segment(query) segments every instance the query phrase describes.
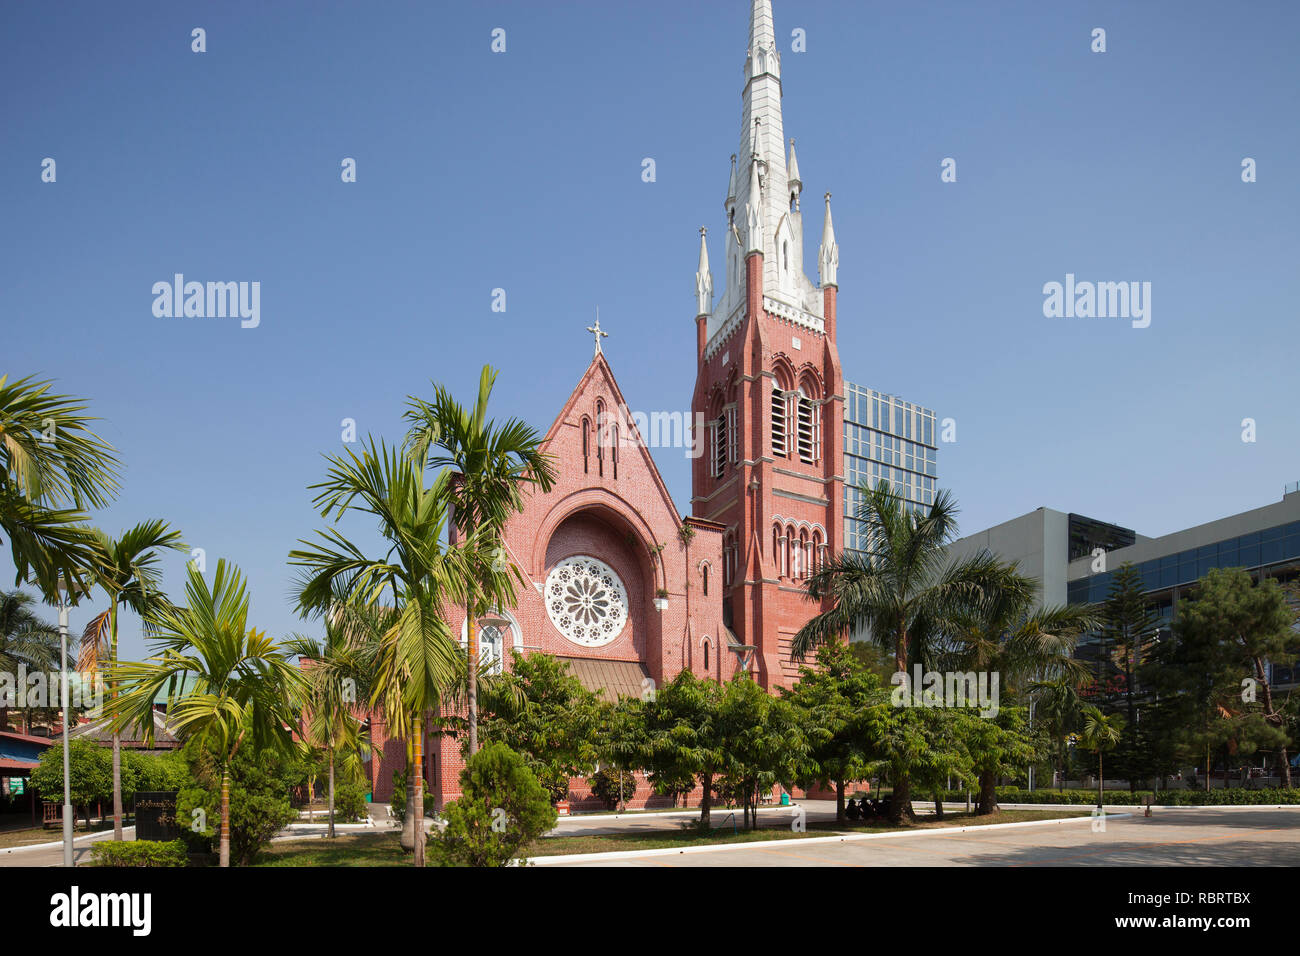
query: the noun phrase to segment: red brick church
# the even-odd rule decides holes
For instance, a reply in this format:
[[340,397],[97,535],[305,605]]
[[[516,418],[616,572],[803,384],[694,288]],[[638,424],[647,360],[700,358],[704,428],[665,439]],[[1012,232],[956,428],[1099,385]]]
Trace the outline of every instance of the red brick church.
[[[829,554],[843,549],[843,380],[835,339],[838,252],[827,193],[816,284],[804,274],[801,180],[792,139],[787,157],[781,108],[781,66],[769,0],[752,0],[739,152],[732,157],[723,234],[724,291],[715,303],[705,230],[701,229],[695,317],[698,370],[691,411],[705,426],[702,454],[694,460],[689,516],[672,500],[601,349],[597,322],[595,356],[545,434],[544,449],[558,462],[559,477],[551,492],[533,494],[505,530],[506,553],[527,580],[515,605],[479,621],[484,668],[509,666],[510,650],[561,657],[584,685],[610,699],[659,686],[683,670],[722,681],[743,668],[770,691],[792,682],[798,672],[789,655],[792,636],[820,608],[804,597],[802,580]],[[428,742],[426,777],[439,804],[459,794],[460,740],[448,738]],[[387,740],[377,718],[371,736],[383,754],[370,763],[375,800],[390,798],[393,772],[406,763],[403,742]],[[574,780],[572,799],[576,807],[590,799],[584,781]],[[655,802],[643,782],[633,806]],[[465,635],[463,618],[451,623]]]

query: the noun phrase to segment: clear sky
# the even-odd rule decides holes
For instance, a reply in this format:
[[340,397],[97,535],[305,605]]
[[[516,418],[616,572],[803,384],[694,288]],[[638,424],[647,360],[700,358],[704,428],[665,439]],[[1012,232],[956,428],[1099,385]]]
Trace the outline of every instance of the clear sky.
[[[88,398],[126,465],[122,496],[95,520],[111,532],[152,516],[171,521],[193,546],[236,561],[250,577],[254,622],[276,634],[304,628],[291,611],[286,553],[320,524],[305,487],[323,475],[322,453],[341,450],[341,419],[395,441],[404,399],[438,380],[469,400],[483,362],[502,370],[492,410],[546,428],[591,358],[590,325],[599,306],[607,354],[632,407],[687,411],[695,372],[693,291],[699,225],[721,235],[729,156],[738,147],[748,2],[664,3],[5,3],[0,10],[0,287],[4,332],[0,373],[54,377],[59,390]],[[831,190],[840,255],[839,345],[848,379],[925,404],[957,422],[957,442],[939,446],[939,479],[962,503],[962,529],[971,532],[1045,505],[1159,534],[1275,501],[1300,472],[1295,361],[1300,280],[1300,4],[1289,2],[858,3],[774,0],[787,136],[796,137],[808,214],[806,260],[814,275],[822,193]],[[152,286],[178,272],[193,280],[261,282],[260,321],[154,317]],[[1070,273],[1082,280],[1151,282],[1151,320],[1045,318],[1043,286]],[[689,510],[689,466],[679,449],[654,453],[680,510]],[[180,593],[183,558],[166,561],[166,585]],[[340,182],[343,158],[356,159],[357,183]],[[957,182],[940,182],[943,158],[956,159]],[[206,53],[191,52],[193,27],[206,29]],[[1256,160],[1258,182],[1242,183],[1243,158]],[[1242,442],[1242,419],[1256,419],[1257,442]],[[505,29],[506,52],[491,52],[492,29]],[[1090,51],[1096,27],[1106,29],[1106,53]],[[56,160],[56,182],[40,181],[44,158]],[[144,643],[128,632],[122,652],[136,656]],[[793,29],[805,30],[806,53],[791,50]],[[644,158],[655,159],[656,182],[642,181]],[[506,290],[506,312],[491,311],[496,288]]]

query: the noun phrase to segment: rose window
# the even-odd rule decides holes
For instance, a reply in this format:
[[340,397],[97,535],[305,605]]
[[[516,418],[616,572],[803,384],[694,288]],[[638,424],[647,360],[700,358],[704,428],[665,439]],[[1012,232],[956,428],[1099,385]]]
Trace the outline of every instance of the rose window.
[[553,568],[546,580],[545,595],[548,614],[553,624],[570,641],[585,646],[599,646],[611,642],[621,634],[627,622],[628,604],[625,588],[614,570],[595,558],[580,556],[563,560]]

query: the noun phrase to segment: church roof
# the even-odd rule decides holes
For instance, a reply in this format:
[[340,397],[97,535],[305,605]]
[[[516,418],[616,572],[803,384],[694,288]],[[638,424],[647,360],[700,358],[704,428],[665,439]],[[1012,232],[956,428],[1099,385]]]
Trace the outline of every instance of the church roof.
[[589,690],[595,693],[607,702],[614,703],[621,697],[641,697],[646,686],[644,682],[650,678],[649,671],[640,662],[603,660],[599,659],[559,657],[559,660],[568,665],[572,674]]

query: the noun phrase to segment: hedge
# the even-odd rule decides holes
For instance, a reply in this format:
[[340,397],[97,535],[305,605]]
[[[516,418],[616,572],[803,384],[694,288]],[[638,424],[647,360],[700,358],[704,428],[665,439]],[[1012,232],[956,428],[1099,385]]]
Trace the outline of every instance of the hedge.
[[101,841],[91,845],[92,866],[105,867],[156,868],[161,867],[184,867],[188,864],[185,845],[181,840],[165,841],[136,840],[132,841]]

